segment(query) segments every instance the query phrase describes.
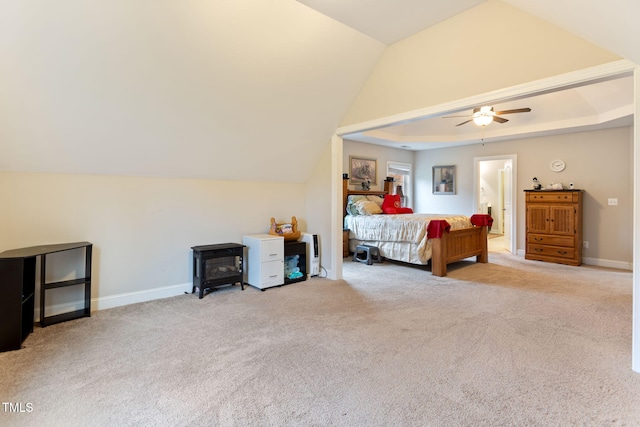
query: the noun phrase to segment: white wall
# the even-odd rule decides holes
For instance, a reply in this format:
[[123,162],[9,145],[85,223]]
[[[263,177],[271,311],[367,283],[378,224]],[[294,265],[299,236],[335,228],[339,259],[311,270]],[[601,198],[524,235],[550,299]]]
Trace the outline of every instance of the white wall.
[[271,216],[280,222],[296,216],[302,229],[307,229],[306,206],[306,189],[304,184],[134,177],[119,177],[96,175],[55,174],[0,172],[0,200],[4,200],[0,225],[0,251],[37,245],[90,240],[94,245],[93,281],[92,286],[93,297],[100,300],[94,309],[161,296],[175,295],[191,290],[192,272],[192,246],[228,242],[241,243],[242,235],[268,232]]
[[[475,208],[473,198],[473,158],[477,157],[516,154],[518,158],[517,189],[517,248],[524,251],[525,233],[524,215],[525,210],[523,189],[531,189],[531,181],[535,175],[544,186],[551,182],[574,183],[577,189],[584,189],[584,240],[589,242],[589,248],[583,251],[583,256],[588,263],[624,268],[630,268],[632,263],[633,197],[633,142],[632,127],[604,130],[483,144],[417,152],[415,160],[416,211],[422,212],[471,214]],[[457,168],[458,192],[453,196],[439,196],[431,194],[431,166],[455,164]],[[562,173],[552,172],[549,167],[550,162],[558,157],[568,164]],[[618,206],[607,206],[608,198],[618,198]]]
[[318,235],[320,243],[321,277],[327,276],[331,277],[335,269],[332,247],[331,224],[332,219],[331,212],[331,203],[330,203],[332,191],[331,182],[331,145],[327,144],[325,151],[321,155],[305,187],[305,199],[307,226],[303,231],[307,231]]

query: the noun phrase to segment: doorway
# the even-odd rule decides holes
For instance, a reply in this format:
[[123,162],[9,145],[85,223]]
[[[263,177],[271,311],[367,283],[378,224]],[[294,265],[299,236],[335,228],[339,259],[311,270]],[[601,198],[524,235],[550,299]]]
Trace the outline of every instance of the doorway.
[[504,251],[514,254],[517,252],[516,232],[516,205],[513,201],[517,200],[515,193],[516,185],[516,162],[517,158],[516,154],[474,158],[474,212],[490,214],[494,220],[489,234],[490,246],[493,250]]

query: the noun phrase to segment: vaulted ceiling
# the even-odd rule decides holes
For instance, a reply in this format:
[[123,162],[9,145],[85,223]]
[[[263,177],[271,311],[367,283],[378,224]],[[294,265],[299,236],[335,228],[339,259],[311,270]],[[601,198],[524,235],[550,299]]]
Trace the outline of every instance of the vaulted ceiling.
[[348,1],[334,0],[298,0],[298,1],[387,45],[394,43],[480,4],[486,0],[461,0],[439,1],[409,0],[392,1],[378,0],[352,0]]
[[[357,133],[345,135],[346,139],[411,150],[419,150],[507,139],[512,139],[631,125],[633,121],[633,78],[627,76],[516,100],[492,104],[497,111],[528,107],[533,110],[529,113],[503,115],[508,122],[500,123],[494,122],[485,127],[477,126],[471,122],[457,126],[471,117],[473,110],[469,109]],[[428,27],[450,18],[486,0],[465,0],[442,2],[426,2],[419,0],[402,0],[391,3],[383,0],[360,0],[348,2],[317,0],[297,0],[386,44],[392,44]],[[616,0],[611,4],[570,0],[560,2],[547,0],[533,2],[521,0],[505,0],[503,1],[541,18],[632,61],[640,64],[640,51],[635,42],[640,36],[640,27],[635,25],[633,16],[640,13],[640,2]],[[487,49],[500,49],[501,40],[487,40]],[[452,116],[468,116],[460,118],[446,118]]]
[[[597,45],[605,48],[635,63],[640,65],[640,50],[636,42],[640,36],[640,28],[637,24],[637,18],[640,14],[640,2],[633,0],[612,0],[605,2],[589,0],[502,0],[502,1],[564,29]],[[396,0],[392,2],[385,0],[297,0],[365,34],[386,44],[391,44],[456,15],[488,0],[459,0],[437,1],[413,0]],[[501,40],[490,40],[494,48],[499,48]]]
[[[67,0],[0,0],[0,171],[12,171],[156,176],[233,180],[305,182],[340,125],[391,42],[452,19],[485,3],[477,0],[394,0],[327,0],[320,2],[288,0],[155,1]],[[640,15],[640,4],[634,0],[612,0],[606,3],[546,0],[504,0],[509,4],[539,17],[635,63],[640,63],[640,54],[634,44],[640,37],[633,18]],[[408,140],[420,131],[417,124],[390,130]],[[491,49],[500,49],[501,40],[488,40]],[[486,16],[487,25],[496,25]]]
[[150,176],[223,180],[305,182],[362,85],[383,52],[386,45],[292,0],[188,0],[184,1],[42,0],[0,0],[0,171],[11,171]]

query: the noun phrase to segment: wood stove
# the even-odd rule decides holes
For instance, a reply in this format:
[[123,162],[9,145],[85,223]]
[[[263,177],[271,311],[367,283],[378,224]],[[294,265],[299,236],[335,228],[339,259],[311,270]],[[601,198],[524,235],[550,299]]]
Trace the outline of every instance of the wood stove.
[[192,247],[193,253],[193,281],[192,294],[198,287],[199,291],[199,299],[202,299],[206,289],[213,289],[220,286],[229,285],[240,283],[242,291],[244,289],[243,276],[243,257],[244,245],[232,243],[226,243],[222,244],[217,244]]

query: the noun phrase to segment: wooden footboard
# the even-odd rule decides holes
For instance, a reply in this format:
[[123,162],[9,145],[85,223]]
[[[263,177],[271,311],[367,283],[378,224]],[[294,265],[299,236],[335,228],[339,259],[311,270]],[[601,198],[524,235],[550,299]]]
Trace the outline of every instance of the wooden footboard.
[[449,233],[444,233],[442,238],[432,238],[432,255],[431,262],[433,275],[442,277],[447,275],[447,264],[474,256],[476,256],[477,262],[488,263],[488,248],[487,244],[488,234],[488,226],[474,226],[474,227],[450,231]]

